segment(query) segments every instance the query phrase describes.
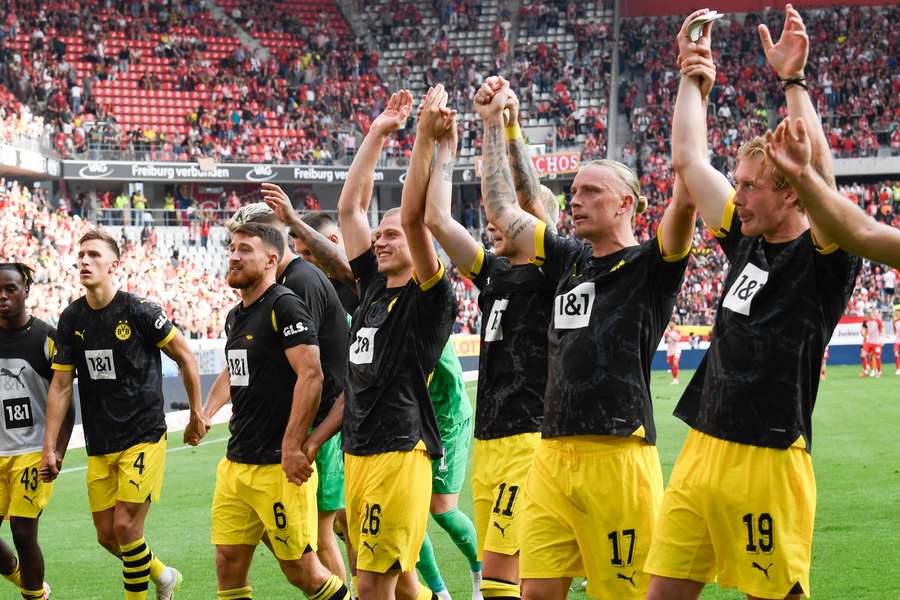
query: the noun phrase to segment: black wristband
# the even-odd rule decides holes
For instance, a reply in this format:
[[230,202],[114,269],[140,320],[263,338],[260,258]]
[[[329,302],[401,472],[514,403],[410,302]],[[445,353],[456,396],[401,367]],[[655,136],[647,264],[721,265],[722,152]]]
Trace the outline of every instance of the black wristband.
[[795,78],[785,79],[777,78],[782,85],[782,90],[784,91],[792,85],[797,85],[801,87],[805,90],[808,90],[807,86],[805,83],[805,77],[797,77]]

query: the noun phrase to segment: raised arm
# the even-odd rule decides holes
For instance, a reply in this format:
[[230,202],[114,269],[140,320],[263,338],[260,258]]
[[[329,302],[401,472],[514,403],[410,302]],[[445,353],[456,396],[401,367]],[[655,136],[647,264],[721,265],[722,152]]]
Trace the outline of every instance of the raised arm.
[[475,107],[484,122],[482,177],[482,195],[487,219],[502,232],[509,242],[521,253],[530,256],[535,256],[534,232],[537,221],[534,216],[522,210],[516,201],[515,187],[509,164],[504,132],[502,113],[506,103],[507,82],[503,81],[498,90],[493,87],[491,78],[484,83],[475,96]]
[[[263,199],[278,217],[303,244],[309,251],[328,276],[351,286],[356,284],[347,257],[339,244],[334,243],[303,221],[295,210],[287,194],[280,186],[270,183],[263,183],[260,188]],[[355,159],[342,193],[356,194],[355,188],[362,188],[359,194],[371,197],[374,166],[365,173],[361,165],[357,165]],[[360,185],[359,179],[366,179],[367,183]],[[357,168],[356,174],[353,168]]]
[[418,110],[416,135],[406,179],[403,186],[401,202],[401,223],[409,248],[414,270],[419,282],[428,281],[437,273],[440,267],[429,230],[425,224],[425,200],[430,178],[431,163],[434,155],[434,144],[439,135],[443,135],[449,125],[455,126],[455,119],[447,120],[446,103],[448,95],[441,84],[429,89]]
[[428,228],[457,267],[463,274],[468,274],[478,255],[480,247],[468,232],[465,227],[453,218],[451,213],[452,177],[457,148],[457,139],[456,118],[444,135],[438,139],[438,148],[433,170],[433,176],[429,179],[425,212],[425,221]]
[[658,233],[663,257],[683,257],[690,249],[692,244],[696,221],[696,206],[689,194],[680,177],[676,175],[674,184],[672,201],[666,208],[660,224]]
[[707,113],[704,92],[708,95],[708,89],[704,85],[712,87],[703,74],[710,67],[702,65],[705,60],[711,64],[710,35],[712,22],[704,26],[703,35],[696,43],[691,40],[688,31],[691,20],[709,11],[704,9],[692,13],[684,22],[678,34],[679,57],[682,73],[674,110],[671,141],[673,167],[685,186],[689,195],[696,200],[701,216],[708,226],[718,229],[721,223],[725,207],[732,192],[732,187],[725,176],[717,171],[709,162],[707,143]]
[[812,146],[804,119],[785,119],[774,132],[767,133],[767,156],[785,176],[799,196],[801,202],[810,217],[829,239],[848,252],[900,269],[900,230],[874,221],[862,210],[830,186],[811,164]]
[[355,157],[339,199],[338,206],[339,224],[343,238],[348,261],[361,255],[371,247],[371,234],[367,214],[373,190],[374,172],[384,144],[388,136],[403,127],[410,114],[412,105],[412,96],[408,90],[402,90],[392,95],[385,110],[376,118]]
[[[507,92],[507,102],[504,108],[505,127],[504,132],[506,139],[510,165],[518,202],[520,207],[546,223],[555,232],[556,218],[558,214],[558,210],[554,213],[548,212],[548,197],[540,183],[538,174],[531,159],[518,122],[519,101],[515,93],[510,88]],[[551,199],[555,204],[555,200],[550,193]]]
[[[775,71],[783,86],[787,107],[788,118],[793,119],[800,118],[804,120],[811,147],[811,166],[831,188],[836,189],[832,152],[824,132],[821,122],[805,86],[804,73],[809,51],[809,39],[799,12],[787,3],[783,30],[778,42],[774,45],[768,27],[762,23],[757,28],[768,63]],[[818,243],[826,246],[833,240],[819,225],[810,214],[812,228]]]

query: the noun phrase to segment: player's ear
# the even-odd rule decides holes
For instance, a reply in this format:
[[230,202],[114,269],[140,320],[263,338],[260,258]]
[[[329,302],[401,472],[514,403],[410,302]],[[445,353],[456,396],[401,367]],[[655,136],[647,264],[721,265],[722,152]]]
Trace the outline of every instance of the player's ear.
[[788,186],[781,191],[783,192],[786,205],[790,206],[794,208],[803,213],[805,213],[805,210],[796,191],[790,186]]
[[635,200],[633,194],[624,194],[622,197],[620,207],[618,208],[616,213],[617,215],[626,214],[630,212],[631,208],[634,204]]

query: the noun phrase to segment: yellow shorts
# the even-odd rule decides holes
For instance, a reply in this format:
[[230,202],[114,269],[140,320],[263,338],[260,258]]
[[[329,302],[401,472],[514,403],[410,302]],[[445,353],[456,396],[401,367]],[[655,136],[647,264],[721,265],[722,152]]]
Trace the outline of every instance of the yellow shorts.
[[53,488],[53,483],[44,483],[41,479],[39,474],[42,456],[42,452],[34,452],[15,456],[0,456],[0,516],[28,518],[37,518],[47,505],[52,494]]
[[705,582],[717,581],[721,587],[735,587],[747,594],[761,598],[783,598],[798,584],[809,595],[809,575],[816,497],[815,481],[810,455],[800,446],[784,450],[759,447],[721,440],[691,429],[676,462],[664,498],[646,570],[654,575]]
[[257,545],[266,532],[274,555],[281,560],[297,560],[305,553],[317,550],[317,515],[316,492],[319,478],[314,468],[311,478],[299,487],[289,481],[279,464],[263,465],[242,464],[222,458],[217,467],[212,513],[211,542],[216,545]]
[[160,498],[164,475],[167,443],[165,433],[158,441],[137,444],[122,451],[98,456],[89,456],[87,464],[87,477],[89,501],[92,512],[98,512],[114,507],[118,501],[141,504],[148,500],[158,502]]
[[411,452],[389,452],[368,456],[357,456],[345,453],[345,489],[348,526],[352,546],[357,549],[357,568],[372,572],[383,573],[393,570],[410,571],[415,567],[425,534],[432,490],[431,461],[421,441]]
[[525,502],[525,483],[533,458],[535,449],[540,441],[540,433],[527,433],[489,440],[474,439],[472,474],[472,488],[475,526],[478,536],[478,560],[482,559],[484,551],[507,555],[516,555],[520,548],[520,531],[523,520],[528,518]]
[[643,569],[663,491],[662,474],[657,449],[639,437],[573,436],[561,438],[542,439],[537,448],[526,485],[530,513],[520,533],[523,540],[519,561],[521,579],[538,579],[586,576],[588,580],[587,594],[594,598],[644,599],[650,579]]

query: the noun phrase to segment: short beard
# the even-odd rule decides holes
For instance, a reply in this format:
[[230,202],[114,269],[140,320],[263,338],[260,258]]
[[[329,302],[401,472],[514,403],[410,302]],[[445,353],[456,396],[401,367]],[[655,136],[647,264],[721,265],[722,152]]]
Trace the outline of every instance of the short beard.
[[255,278],[243,271],[239,272],[229,272],[229,273],[226,279],[228,285],[234,289],[246,289],[253,286],[258,281],[258,277]]

